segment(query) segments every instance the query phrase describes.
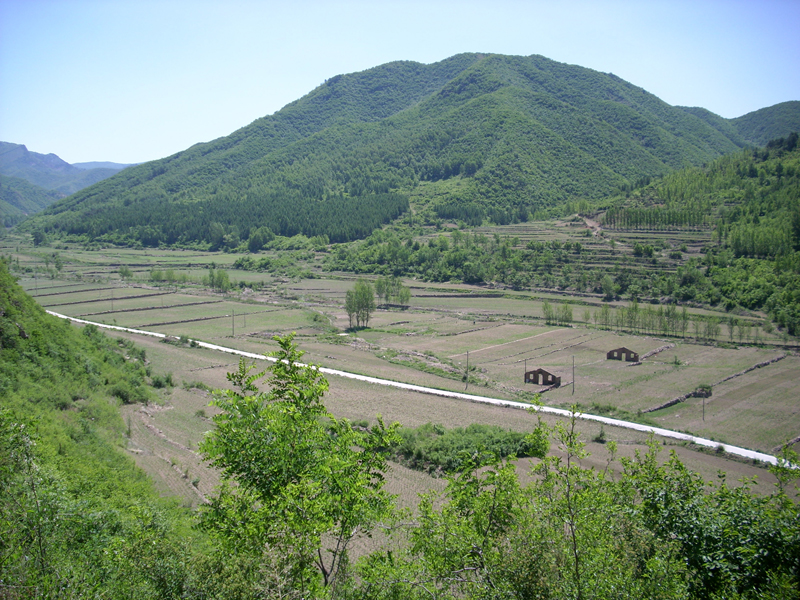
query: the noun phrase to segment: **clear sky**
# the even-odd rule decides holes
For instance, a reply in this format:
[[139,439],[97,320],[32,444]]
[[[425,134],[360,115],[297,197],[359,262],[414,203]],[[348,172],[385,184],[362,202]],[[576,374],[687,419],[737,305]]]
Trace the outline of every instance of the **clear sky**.
[[800,0],[529,0],[379,0],[357,1],[290,0],[0,0],[0,140],[26,145],[30,151],[56,154],[68,162],[107,161],[130,163],[160,158],[230,133],[300,97],[336,74],[356,72],[398,59],[432,63],[462,52],[485,52],[515,55],[538,55],[615,74],[674,105],[701,106],[729,119],[780,102],[800,99]]

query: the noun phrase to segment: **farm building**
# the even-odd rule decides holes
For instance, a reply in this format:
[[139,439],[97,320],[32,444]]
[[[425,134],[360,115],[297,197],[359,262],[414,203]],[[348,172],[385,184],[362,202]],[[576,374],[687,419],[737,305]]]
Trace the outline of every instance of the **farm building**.
[[630,362],[636,362],[640,359],[638,353],[624,347],[622,347],[612,350],[607,353],[607,360],[620,360]]
[[526,372],[524,378],[525,383],[530,383],[538,385],[549,385],[558,387],[561,383],[561,377],[552,374],[540,368]]

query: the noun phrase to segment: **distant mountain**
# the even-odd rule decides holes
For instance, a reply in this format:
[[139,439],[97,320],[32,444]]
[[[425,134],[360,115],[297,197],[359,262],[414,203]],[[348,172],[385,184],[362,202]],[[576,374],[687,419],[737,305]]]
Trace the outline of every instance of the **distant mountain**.
[[[23,145],[4,142],[0,142],[0,175],[20,178],[46,190],[54,190],[63,197],[110,177],[126,166],[113,163],[82,163],[81,166],[71,165],[52,153],[46,155],[30,151]],[[99,165],[95,167],[83,165]]]
[[437,63],[394,62],[350,75],[336,75],[302,98],[228,136],[195,146],[164,159],[131,167],[50,207],[30,225],[122,243],[208,243],[211,247],[234,246],[264,225],[280,235],[326,236],[336,243],[361,237],[414,207],[415,219],[455,218],[474,223],[487,218],[499,223],[519,220],[568,202],[605,197],[640,180],[691,165],[703,164],[750,143],[735,124],[704,110],[674,107],[616,76],[535,56],[461,54]]
[[109,169],[115,171],[121,170],[130,166],[134,166],[134,164],[125,164],[110,162],[96,161],[94,162],[72,163],[72,166],[82,170],[97,169]]

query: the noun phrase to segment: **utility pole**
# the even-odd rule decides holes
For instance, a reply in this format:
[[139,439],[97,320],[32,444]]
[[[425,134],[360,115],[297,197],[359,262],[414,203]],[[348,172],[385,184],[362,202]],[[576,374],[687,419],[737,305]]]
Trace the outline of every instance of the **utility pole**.
[[469,381],[469,353],[467,350],[466,357],[466,380],[465,391],[467,390]]
[[232,309],[232,337],[235,337],[235,309]]
[[572,357],[572,395],[574,395],[575,391],[575,367],[574,354]]

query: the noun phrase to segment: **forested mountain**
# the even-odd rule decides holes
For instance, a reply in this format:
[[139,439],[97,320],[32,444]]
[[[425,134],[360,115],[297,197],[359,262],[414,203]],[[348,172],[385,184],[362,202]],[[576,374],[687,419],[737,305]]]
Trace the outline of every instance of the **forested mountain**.
[[[97,163],[100,167],[71,165],[52,153],[46,155],[30,151],[23,145],[4,142],[0,142],[0,175],[23,179],[40,188],[55,191],[61,198],[116,174],[128,165],[117,165],[113,163]],[[89,166],[94,163],[84,163]]]
[[62,197],[59,193],[36,186],[21,178],[0,175],[0,226],[12,226],[29,215],[40,211]]
[[785,137],[792,132],[800,131],[800,100],[781,103],[755,111],[734,119],[730,121],[747,141],[758,146],[762,146],[775,139]]
[[165,159],[136,166],[58,203],[28,226],[120,243],[236,245],[262,225],[281,235],[326,236],[335,243],[359,238],[407,211],[411,201],[433,214],[478,222],[487,217],[498,223],[527,218],[538,211],[570,200],[603,198],[645,177],[656,176],[689,165],[699,165],[744,146],[749,141],[730,122],[700,110],[675,108],[616,76],[535,56],[524,57],[464,53],[431,65],[397,61],[362,72],[335,76],[302,98],[224,138],[197,145]]

